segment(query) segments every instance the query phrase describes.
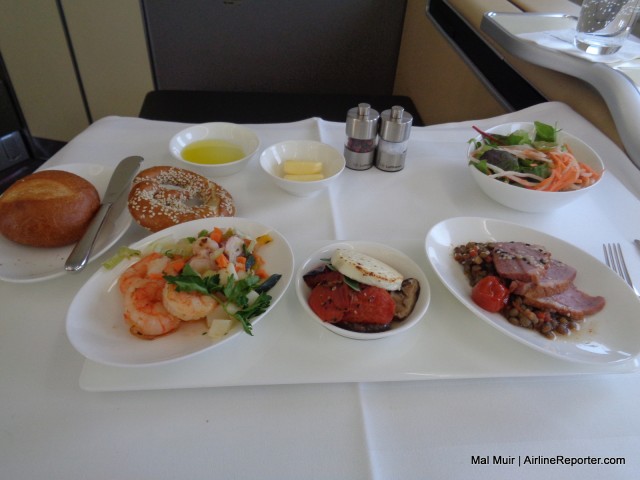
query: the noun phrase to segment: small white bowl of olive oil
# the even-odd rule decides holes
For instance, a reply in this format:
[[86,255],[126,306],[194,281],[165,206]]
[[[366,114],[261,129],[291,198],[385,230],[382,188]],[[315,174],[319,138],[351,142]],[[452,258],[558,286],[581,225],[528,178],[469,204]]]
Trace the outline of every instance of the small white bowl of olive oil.
[[213,122],[192,126],[174,135],[169,144],[170,151],[177,160],[184,164],[186,168],[207,177],[215,177],[231,175],[243,169],[252,158],[257,154],[260,144],[259,138],[251,129],[237,124],[222,122]]

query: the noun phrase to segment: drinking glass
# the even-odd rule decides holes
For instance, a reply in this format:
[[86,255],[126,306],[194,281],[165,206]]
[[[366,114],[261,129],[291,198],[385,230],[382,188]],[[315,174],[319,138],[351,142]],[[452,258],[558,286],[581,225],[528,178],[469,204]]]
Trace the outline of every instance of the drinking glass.
[[578,20],[574,42],[575,46],[588,53],[598,55],[605,55],[614,53],[620,49],[627,37],[638,15],[639,0],[583,0]]

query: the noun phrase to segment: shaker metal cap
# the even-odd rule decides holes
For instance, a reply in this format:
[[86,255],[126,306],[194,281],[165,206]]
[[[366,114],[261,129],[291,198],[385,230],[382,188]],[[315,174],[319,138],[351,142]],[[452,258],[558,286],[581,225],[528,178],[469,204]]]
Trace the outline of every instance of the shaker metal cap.
[[380,137],[385,140],[391,142],[403,142],[409,138],[413,119],[412,115],[405,111],[403,107],[399,106],[394,106],[390,109],[382,112],[381,117]]
[[347,114],[346,125],[346,133],[348,137],[358,139],[372,139],[376,137],[377,133],[379,114],[376,110],[372,109],[370,105],[366,103],[361,103],[356,107],[350,109]]

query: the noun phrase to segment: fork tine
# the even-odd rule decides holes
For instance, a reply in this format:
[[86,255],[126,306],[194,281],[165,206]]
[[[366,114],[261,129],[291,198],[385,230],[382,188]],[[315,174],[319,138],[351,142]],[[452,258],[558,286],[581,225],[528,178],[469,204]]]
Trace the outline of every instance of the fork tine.
[[634,287],[633,282],[628,271],[622,250],[620,244],[616,243],[617,244],[603,244],[603,248],[606,264],[627,283],[640,299],[640,292]]
[[611,268],[614,268],[610,259],[609,248],[609,244],[603,244],[603,249],[606,265]]
[[618,267],[618,272],[625,280],[630,287],[633,288],[633,284],[628,271],[621,248],[619,243],[614,245],[614,254],[616,263]]

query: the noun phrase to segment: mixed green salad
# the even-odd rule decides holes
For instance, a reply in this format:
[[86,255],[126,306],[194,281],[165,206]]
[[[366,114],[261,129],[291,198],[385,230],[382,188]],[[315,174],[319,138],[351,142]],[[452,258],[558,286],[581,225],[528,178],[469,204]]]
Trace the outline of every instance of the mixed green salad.
[[486,175],[509,184],[534,190],[549,191],[568,191],[586,187],[596,182],[600,177],[600,173],[576,159],[568,145],[558,141],[558,127],[535,120],[533,132],[523,129],[518,129],[507,135],[495,133],[488,133],[473,127],[481,135],[469,141],[475,146],[470,159],[470,164]]

